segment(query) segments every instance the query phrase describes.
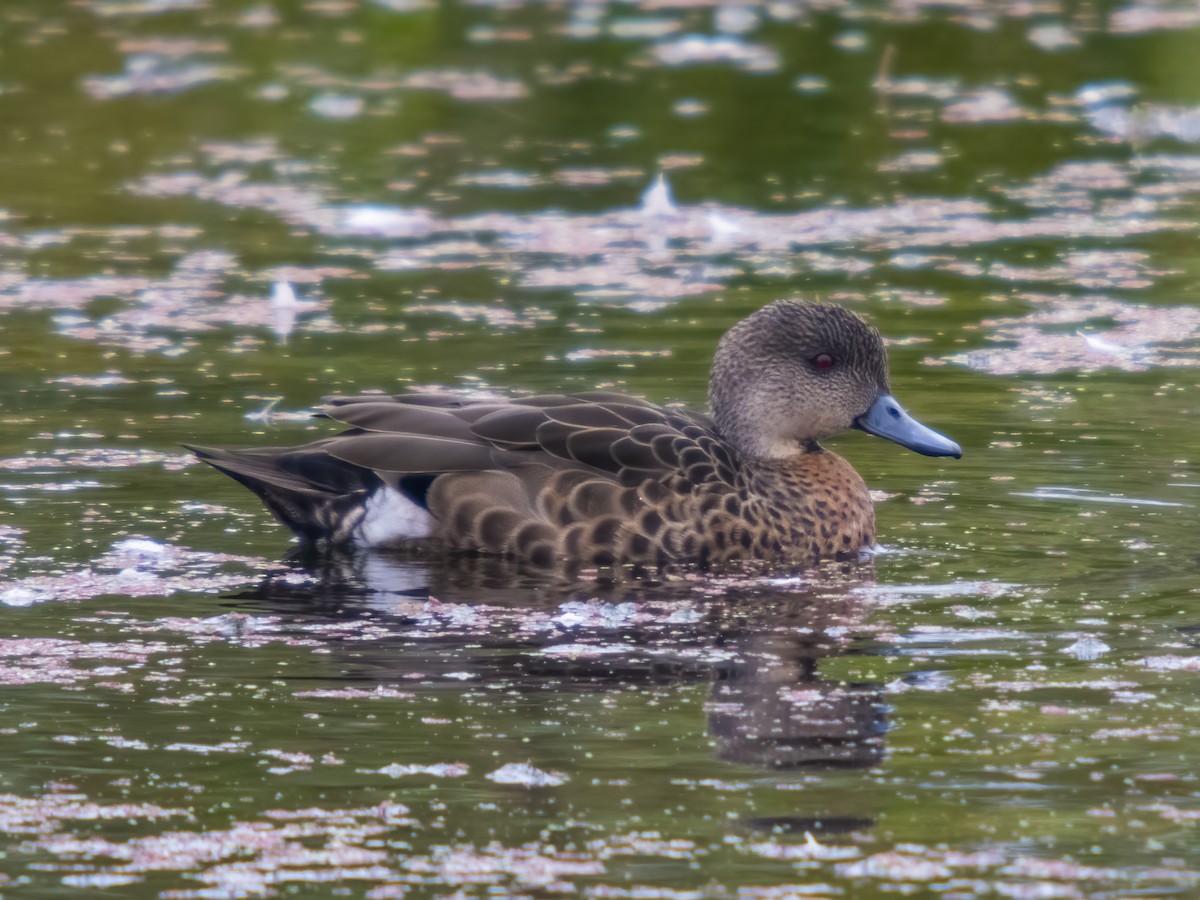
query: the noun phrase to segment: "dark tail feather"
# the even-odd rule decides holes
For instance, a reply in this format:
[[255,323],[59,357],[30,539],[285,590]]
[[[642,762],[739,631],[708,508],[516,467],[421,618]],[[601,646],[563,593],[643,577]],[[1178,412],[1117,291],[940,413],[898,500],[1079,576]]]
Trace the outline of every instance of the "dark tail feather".
[[320,452],[291,449],[230,450],[186,445],[199,459],[234,479],[258,496],[277,519],[306,543],[328,542],[339,543],[350,541],[364,511],[366,497],[384,483],[373,472],[332,458]]

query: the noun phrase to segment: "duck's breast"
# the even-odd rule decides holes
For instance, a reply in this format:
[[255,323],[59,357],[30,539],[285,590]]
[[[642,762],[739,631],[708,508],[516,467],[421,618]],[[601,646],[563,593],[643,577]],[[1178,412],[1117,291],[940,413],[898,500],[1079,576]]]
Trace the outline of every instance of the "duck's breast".
[[824,559],[856,556],[862,548],[872,546],[875,541],[875,514],[870,492],[862,478],[845,459],[830,451],[818,450],[785,461],[764,464],[750,477],[751,486],[763,499],[766,515],[779,540],[782,555],[796,562],[811,563]]

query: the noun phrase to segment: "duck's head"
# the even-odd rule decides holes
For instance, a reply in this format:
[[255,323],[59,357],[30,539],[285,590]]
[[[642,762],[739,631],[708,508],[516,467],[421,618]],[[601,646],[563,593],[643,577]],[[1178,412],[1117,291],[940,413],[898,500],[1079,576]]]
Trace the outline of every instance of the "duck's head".
[[709,391],[712,412],[721,434],[745,455],[760,458],[787,458],[823,439],[854,427],[929,456],[962,456],[959,445],[910,417],[890,393],[886,352],[881,334],[861,317],[841,307],[796,300],[780,300],[767,305],[732,327],[719,342],[714,358]]

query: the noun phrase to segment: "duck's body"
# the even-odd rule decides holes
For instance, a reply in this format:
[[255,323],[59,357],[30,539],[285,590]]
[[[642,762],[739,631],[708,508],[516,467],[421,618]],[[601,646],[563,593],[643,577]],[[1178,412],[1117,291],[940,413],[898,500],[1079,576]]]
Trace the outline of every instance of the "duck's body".
[[499,554],[544,567],[721,567],[744,560],[803,567],[821,559],[852,555],[875,543],[875,516],[866,483],[843,458],[818,446],[818,439],[856,425],[931,455],[959,455],[958,446],[907,417],[887,392],[885,356],[879,335],[855,315],[836,307],[780,300],[739,323],[723,338],[713,364],[713,418],[616,394],[588,393],[470,402],[445,394],[373,395],[332,399],[322,412],[351,429],[301,447],[251,450],[193,449],[203,459],[247,486],[304,541]]

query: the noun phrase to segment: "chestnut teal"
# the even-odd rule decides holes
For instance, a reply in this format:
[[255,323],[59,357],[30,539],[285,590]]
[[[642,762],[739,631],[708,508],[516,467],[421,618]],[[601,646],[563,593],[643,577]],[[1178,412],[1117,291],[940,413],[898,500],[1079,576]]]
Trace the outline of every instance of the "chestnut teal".
[[718,343],[710,372],[709,415],[609,392],[554,394],[507,399],[467,400],[441,392],[328,398],[320,413],[349,429],[298,447],[231,450],[189,447],[199,458],[245,485],[305,544],[416,548],[424,551],[498,555],[545,569],[657,570],[691,567],[717,569],[751,561],[801,568],[828,558],[850,558],[876,542],[874,508],[866,483],[848,462],[819,442],[854,427],[928,456],[961,457],[959,445],[910,417],[890,393],[885,345],[877,329],[842,307],[790,299],[773,302],[733,326]]

